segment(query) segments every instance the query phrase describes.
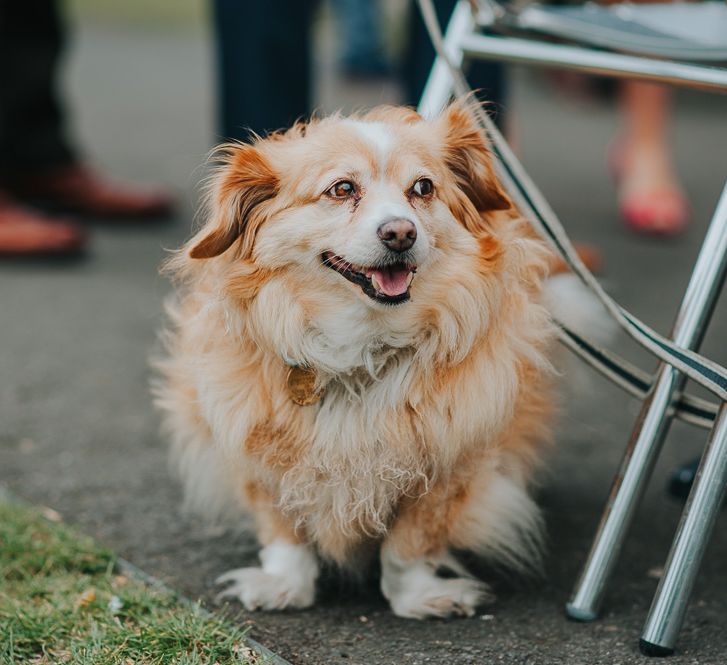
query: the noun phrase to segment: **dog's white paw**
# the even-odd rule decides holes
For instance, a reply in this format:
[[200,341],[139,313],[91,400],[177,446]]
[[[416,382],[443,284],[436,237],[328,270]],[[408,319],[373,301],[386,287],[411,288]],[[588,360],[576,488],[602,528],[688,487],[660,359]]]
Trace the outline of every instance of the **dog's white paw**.
[[[394,613],[400,617],[422,619],[433,617],[444,618],[455,616],[473,616],[478,606],[494,600],[489,588],[485,583],[470,576],[443,578],[436,575],[438,565],[449,563],[449,556],[440,561],[420,560],[405,562],[390,553],[382,553],[382,591],[389,602]],[[453,570],[459,574],[470,575],[458,564]]]
[[279,542],[265,547],[261,552],[262,567],[249,567],[232,570],[217,578],[216,584],[232,583],[217,596],[218,602],[224,598],[231,597],[239,599],[248,610],[280,610],[290,608],[300,609],[311,606],[315,599],[315,586],[318,573],[318,564],[314,555],[307,546]]
[[432,617],[443,618],[455,616],[473,616],[478,606],[486,602],[491,602],[493,597],[485,583],[475,580],[463,578],[442,579],[435,577],[419,588],[404,590],[394,595],[389,599],[392,610],[399,616],[407,618],[423,619]]
[[291,576],[278,575],[265,572],[263,568],[249,567],[229,571],[216,579],[217,584],[233,583],[217,595],[218,601],[230,597],[239,599],[247,610],[280,610],[288,608],[304,608],[312,605],[315,597],[315,584],[300,581]]

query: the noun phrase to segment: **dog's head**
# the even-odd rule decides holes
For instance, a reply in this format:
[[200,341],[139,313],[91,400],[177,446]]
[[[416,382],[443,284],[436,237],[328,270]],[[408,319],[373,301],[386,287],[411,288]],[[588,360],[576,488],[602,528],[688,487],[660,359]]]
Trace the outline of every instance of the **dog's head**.
[[219,258],[229,263],[245,262],[271,272],[286,272],[303,282],[308,293],[326,295],[334,292],[358,299],[371,308],[403,304],[416,297],[419,282],[438,280],[437,271],[451,272],[460,254],[472,254],[488,231],[490,213],[511,207],[493,173],[487,143],[465,106],[452,105],[436,120],[426,121],[409,109],[384,107],[355,118],[333,117],[315,121],[249,144],[226,145],[221,166],[214,182],[210,220],[188,244],[185,255],[199,261]]

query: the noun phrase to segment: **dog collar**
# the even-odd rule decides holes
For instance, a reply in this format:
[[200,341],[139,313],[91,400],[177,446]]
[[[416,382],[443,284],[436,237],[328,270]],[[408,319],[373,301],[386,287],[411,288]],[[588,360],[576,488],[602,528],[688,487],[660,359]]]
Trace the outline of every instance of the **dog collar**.
[[287,375],[287,385],[289,394],[292,401],[298,405],[303,406],[313,405],[322,399],[324,390],[316,391],[316,382],[317,376],[315,370],[309,367],[294,365],[289,368]]

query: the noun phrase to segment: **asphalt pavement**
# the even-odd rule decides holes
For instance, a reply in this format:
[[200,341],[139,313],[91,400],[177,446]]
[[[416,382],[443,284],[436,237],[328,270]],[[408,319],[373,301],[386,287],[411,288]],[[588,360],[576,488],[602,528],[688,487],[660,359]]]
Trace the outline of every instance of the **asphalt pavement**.
[[[81,24],[66,81],[76,115],[75,128],[93,162],[123,178],[164,182],[179,192],[179,213],[170,224],[106,224],[95,227],[89,256],[72,262],[0,262],[0,481],[22,497],[50,506],[135,564],[189,596],[211,601],[217,573],[255,562],[256,546],[248,531],[205,523],[179,514],[180,487],[167,468],[165,447],[148,391],[148,358],[156,351],[162,301],[170,286],[156,271],[166,252],[190,234],[205,154],[214,140],[210,41],[204,31],[124,28]],[[544,476],[539,498],[547,518],[549,551],[544,580],[526,583],[496,577],[497,602],[472,619],[414,622],[393,617],[380,596],[374,579],[360,585],[332,576],[325,582],[317,607],[301,613],[239,614],[256,639],[295,664],[555,664],[646,663],[636,645],[682,506],[664,493],[673,465],[699,455],[706,433],[680,424],[674,425],[610,586],[601,620],[590,624],[569,623],[562,609],[585,557],[639,404],[596,376],[568,395],[548,475]],[[506,109],[516,118],[518,148],[525,163],[574,237],[597,244],[605,256],[604,285],[621,304],[658,330],[667,333],[727,172],[727,98],[686,93],[678,97],[674,139],[678,165],[693,206],[694,222],[683,239],[665,241],[636,238],[619,225],[614,187],[606,172],[604,153],[617,121],[612,103],[568,101],[528,74],[515,71],[512,98]],[[723,514],[704,561],[673,664],[727,663],[727,523]],[[396,100],[396,85],[342,85],[332,74],[332,58],[318,55],[324,76],[317,87],[321,109]],[[727,311],[721,302],[703,349],[721,363],[727,362]],[[616,339],[616,348],[649,370],[655,365],[624,338]]]

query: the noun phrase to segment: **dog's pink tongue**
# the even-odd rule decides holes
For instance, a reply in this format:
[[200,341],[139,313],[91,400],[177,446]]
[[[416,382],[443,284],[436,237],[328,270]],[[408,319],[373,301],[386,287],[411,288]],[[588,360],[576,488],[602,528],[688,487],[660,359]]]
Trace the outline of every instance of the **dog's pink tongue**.
[[385,269],[372,271],[372,276],[375,276],[380,292],[388,296],[397,296],[406,292],[409,286],[409,280],[410,270],[406,268],[387,268]]

